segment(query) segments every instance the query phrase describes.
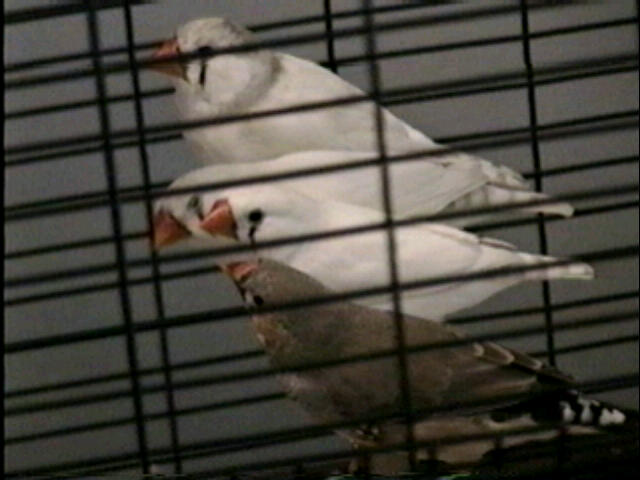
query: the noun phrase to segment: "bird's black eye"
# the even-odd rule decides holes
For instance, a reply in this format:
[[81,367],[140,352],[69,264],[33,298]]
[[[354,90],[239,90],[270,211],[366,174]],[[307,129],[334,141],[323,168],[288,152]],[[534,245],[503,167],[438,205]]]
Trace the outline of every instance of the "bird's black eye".
[[264,215],[260,209],[256,208],[255,210],[251,210],[249,213],[249,221],[252,223],[259,223],[261,222]]
[[200,197],[196,195],[193,195],[189,200],[187,204],[187,208],[190,209],[198,209],[200,206]]
[[202,46],[197,49],[197,53],[202,56],[211,56],[215,53],[214,49],[208,46]]
[[257,307],[261,307],[265,303],[263,298],[248,291],[244,289],[238,285],[238,288],[242,296],[243,296],[244,302],[247,308],[250,309]]
[[248,215],[248,218],[251,223],[256,224],[262,221],[263,217],[263,213],[262,210],[258,209],[253,209],[255,210],[250,211]]

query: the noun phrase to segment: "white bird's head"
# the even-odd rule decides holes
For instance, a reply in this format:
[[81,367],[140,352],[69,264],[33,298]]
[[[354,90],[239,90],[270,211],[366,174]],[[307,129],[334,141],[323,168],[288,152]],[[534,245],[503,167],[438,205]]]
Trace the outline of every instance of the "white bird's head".
[[[254,100],[250,92],[269,82],[273,68],[272,54],[264,50],[252,50],[223,53],[225,49],[242,46],[253,42],[253,34],[243,27],[223,18],[212,17],[193,20],[179,27],[174,37],[164,42],[151,57],[155,60],[163,60],[162,63],[154,63],[150,68],[168,76],[178,88],[186,89],[188,92],[204,98],[215,107],[223,107],[228,103],[234,103]],[[184,59],[179,56],[193,54],[194,58]]]
[[[166,197],[156,203],[153,227],[153,245],[158,249],[175,243],[190,236],[208,240],[230,239],[245,244],[308,233],[322,229],[322,204],[296,191],[274,184],[272,185],[252,185]],[[178,180],[168,188],[172,189],[194,186]]]

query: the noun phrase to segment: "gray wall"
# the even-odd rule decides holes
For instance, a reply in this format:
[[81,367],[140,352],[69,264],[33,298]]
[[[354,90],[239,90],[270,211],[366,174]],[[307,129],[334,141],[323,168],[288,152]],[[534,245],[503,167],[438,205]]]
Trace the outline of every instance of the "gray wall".
[[[435,139],[528,126],[527,94],[525,88],[397,105],[391,110]],[[120,336],[5,355],[6,388],[12,390],[127,371],[126,341]],[[178,24],[202,16],[226,16],[249,26],[322,13],[321,0],[165,1],[134,8],[136,43],[170,37]],[[108,290],[6,307],[5,335],[7,343],[123,324],[118,290]],[[515,42],[384,60],[380,63],[384,88],[403,87],[518,71],[523,68],[521,43]],[[6,206],[104,190],[107,186],[102,152],[5,168]],[[638,73],[630,72],[537,87],[538,120],[542,124],[638,108]],[[178,417],[180,443],[184,444],[309,424],[298,407],[282,400]],[[5,466],[10,470],[136,451],[135,426],[129,425],[7,446]],[[550,252],[561,256],[638,244],[638,207],[549,223],[547,227]],[[6,252],[111,235],[113,230],[107,207],[5,223]],[[5,37],[5,63],[88,50],[86,17],[81,14],[7,26]],[[627,26],[533,40],[532,51],[536,67],[638,51],[638,26]],[[171,364],[256,349],[245,318],[170,329],[168,334]],[[518,14],[384,32],[377,38],[381,51],[521,33]],[[562,137],[540,143],[543,169],[638,154],[638,130],[624,129],[602,133]],[[8,147],[100,132],[100,123],[95,106],[7,121],[4,137]],[[16,436],[133,415],[132,401],[127,397],[93,404],[7,417],[5,435]],[[162,282],[165,313],[168,317],[237,305],[238,297],[224,279],[212,274]],[[598,278],[590,283],[565,282],[552,285],[552,302],[577,300],[638,289],[638,257],[596,262]],[[637,372],[638,344],[632,342],[559,356],[559,366],[583,381]],[[108,243],[95,247],[74,249],[5,261],[6,279],[115,262],[114,244]],[[531,16],[531,31],[634,16],[634,2],[620,0],[534,12]],[[6,112],[95,97],[94,78],[86,78],[6,91]],[[547,193],[558,194],[616,186],[638,181],[638,165],[634,163],[544,178],[543,187]],[[185,461],[186,472],[234,463],[336,449],[345,445],[331,437],[291,445]],[[274,378],[267,378],[208,387],[177,390],[175,399],[179,409],[279,390]],[[148,145],[152,181],[167,181],[197,166],[182,141]],[[505,292],[469,313],[489,312],[543,304],[540,285],[524,285]],[[103,274],[51,281],[6,290],[7,299],[117,279],[115,269]],[[637,332],[636,321],[560,333],[555,337],[558,347]],[[529,144],[482,150],[481,155],[525,173],[533,170]],[[115,150],[118,188],[141,185],[140,157],[137,148]],[[129,388],[127,380],[6,401],[7,407]],[[99,13],[102,48],[123,46],[125,39],[124,17],[121,8]],[[128,287],[134,322],[153,320],[157,315],[150,283]],[[637,309],[637,299],[558,311],[554,320],[576,319]],[[266,366],[264,358],[174,372],[175,381]],[[144,99],[144,117],[148,127],[176,120],[170,96]],[[161,366],[158,331],[136,335],[137,358],[142,368]],[[532,252],[539,248],[535,225],[486,232]],[[142,203],[122,205],[122,229],[127,234],[147,229]],[[136,126],[132,101],[108,105],[113,130]],[[544,324],[541,314],[476,326],[472,331],[503,330]],[[478,2],[377,16],[379,22],[478,7]],[[169,446],[169,424],[165,418],[146,423],[150,448]],[[87,59],[13,74],[9,79],[88,68]],[[288,52],[318,61],[326,60],[325,46],[318,42],[286,48]],[[364,89],[368,86],[365,63],[341,66],[340,75]],[[132,92],[130,75],[126,72],[109,75],[107,85],[109,96]],[[323,31],[322,21],[301,27],[264,31],[260,39]],[[364,52],[361,37],[338,40],[336,50],[339,58]],[[637,407],[637,388],[605,393],[602,398]],[[126,242],[126,260],[149,258],[146,239]],[[144,413],[166,412],[166,396],[162,393],[144,396]],[[530,352],[545,348],[544,336],[531,336],[507,343]],[[168,87],[163,79],[150,72],[140,74],[143,90]],[[577,202],[578,209],[625,200],[620,197]],[[5,10],[53,2],[5,1]],[[359,7],[358,0],[334,0],[336,11]],[[127,268],[129,279],[149,275],[149,268]],[[336,29],[360,24],[360,18],[335,21]],[[162,384],[161,375],[142,377],[143,386]],[[162,265],[163,272],[197,265],[193,262],[186,265]],[[107,62],[127,60],[125,55],[111,55]],[[400,3],[388,0],[375,5]]]

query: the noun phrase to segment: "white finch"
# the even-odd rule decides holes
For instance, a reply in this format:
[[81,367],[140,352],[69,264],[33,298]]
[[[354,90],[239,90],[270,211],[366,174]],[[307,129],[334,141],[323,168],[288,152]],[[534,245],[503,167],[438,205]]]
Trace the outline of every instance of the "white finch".
[[[220,49],[242,46],[253,41],[252,34],[244,28],[222,18],[204,18],[192,21],[178,28],[176,36],[163,44],[154,55],[155,59],[164,61],[151,67],[168,75],[176,89],[175,97],[180,119],[187,121],[198,121],[236,115],[243,115],[356,96],[363,96],[363,92],[331,72],[309,61],[285,54],[266,50],[254,50],[217,54]],[[354,103],[187,129],[183,135],[203,164],[255,162],[306,150],[337,150],[346,161],[350,155],[345,151],[368,152],[371,157],[377,150],[374,105],[370,100]],[[538,200],[545,197],[533,192],[522,176],[513,170],[474,156],[447,150],[387,111],[383,110],[384,135],[388,153],[393,154],[422,151],[437,152],[436,156],[429,155],[419,160],[419,174],[406,186],[411,205],[429,213],[440,211],[431,209],[431,203],[447,205],[460,200],[471,201],[470,206],[488,206],[511,201]],[[534,211],[570,216],[572,212],[570,205],[555,205],[548,208],[538,207]],[[198,54],[197,58],[180,60],[179,55]],[[304,156],[290,157],[286,161],[303,161]],[[377,200],[362,206],[378,208]],[[330,191],[331,184],[323,191]]]
[[[157,247],[165,246],[184,238],[195,237],[207,242],[212,246],[235,244],[256,245],[258,255],[280,261],[311,275],[332,289],[342,292],[387,286],[391,283],[386,232],[380,228],[363,232],[283,245],[261,247],[260,243],[300,236],[380,224],[385,218],[380,211],[328,200],[320,201],[284,186],[283,185],[242,186],[219,191],[165,198],[157,203],[154,224],[154,242]],[[402,291],[402,306],[405,313],[420,315],[427,311],[430,318],[439,320],[452,313],[475,305],[504,289],[525,281],[559,279],[592,279],[593,269],[581,262],[544,266],[559,259],[516,251],[515,247],[498,240],[480,237],[443,224],[423,223],[395,227],[394,233],[397,249],[398,276],[400,282],[436,280],[442,277],[478,274],[487,270],[537,265],[541,268],[468,280],[459,280]],[[381,308],[390,308],[390,295],[383,294],[364,298],[358,301]],[[245,251],[238,254],[219,257],[218,263],[253,257],[253,252]]]
[[[383,211],[380,165],[375,161],[376,154],[372,152],[317,150],[291,153],[275,159],[250,163],[218,164],[193,170],[177,178],[171,185],[171,189],[197,187],[273,175],[289,175],[289,177],[276,183],[322,201],[326,199]],[[551,202],[547,195],[530,191],[492,185],[480,172],[480,165],[469,163],[464,169],[455,163],[446,165],[422,159],[392,162],[389,167],[392,215],[396,219],[444,213],[462,213],[469,209],[504,205],[515,202],[550,202],[510,209],[514,213],[541,213],[570,216],[574,210],[569,204],[561,202]],[[446,223],[462,227],[484,221],[498,214],[505,215],[505,211],[482,214],[466,215],[451,218]],[[293,176],[289,174],[314,170],[320,173]],[[354,166],[327,172],[319,170],[350,165]]]

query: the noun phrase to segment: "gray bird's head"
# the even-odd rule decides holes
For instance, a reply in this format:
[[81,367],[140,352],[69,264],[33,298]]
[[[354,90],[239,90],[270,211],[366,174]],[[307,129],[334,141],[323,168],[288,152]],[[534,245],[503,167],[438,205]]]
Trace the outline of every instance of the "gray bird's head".
[[320,283],[311,277],[300,271],[270,259],[260,259],[256,261],[237,262],[229,264],[223,267],[223,271],[232,279],[243,297],[246,306],[258,310],[262,308],[271,308],[290,303],[296,303],[328,295],[332,293]]

